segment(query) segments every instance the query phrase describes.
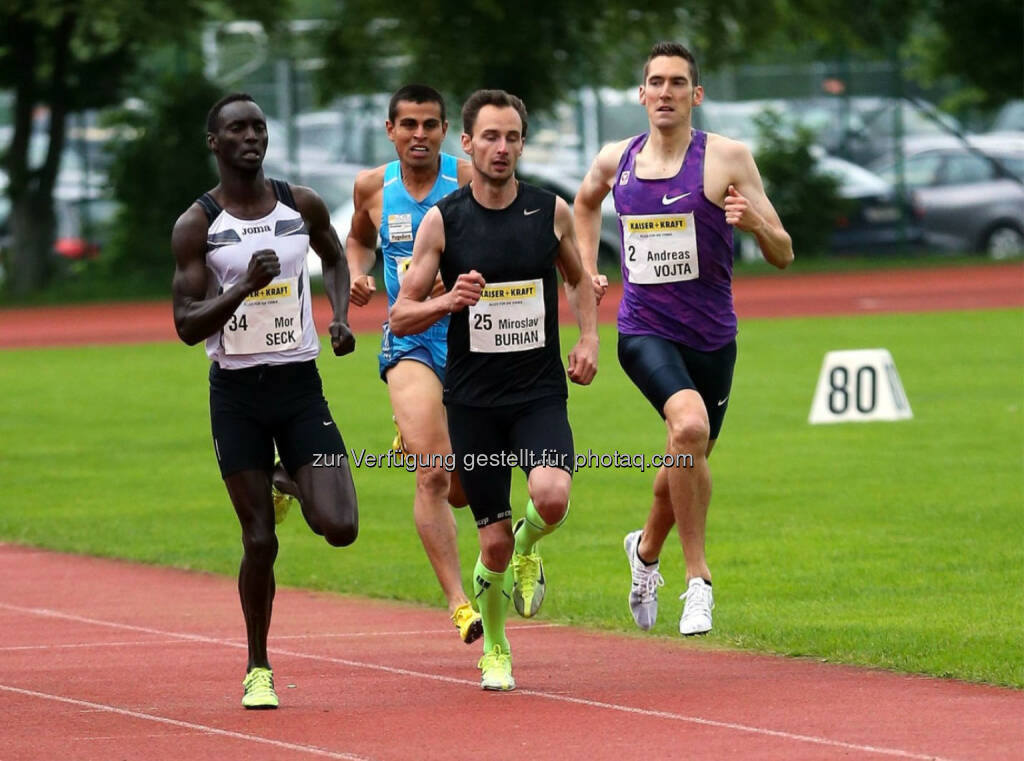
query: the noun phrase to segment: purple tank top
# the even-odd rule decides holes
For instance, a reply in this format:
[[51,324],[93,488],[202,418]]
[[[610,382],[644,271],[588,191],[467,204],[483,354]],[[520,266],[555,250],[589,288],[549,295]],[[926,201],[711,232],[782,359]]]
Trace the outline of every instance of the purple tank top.
[[649,135],[643,134],[632,139],[619,164],[612,196],[619,216],[624,292],[618,311],[618,332],[629,335],[656,335],[704,352],[719,349],[734,339],[738,330],[732,294],[733,230],[726,222],[723,209],[705,198],[703,179],[707,133],[695,129],[680,171],[674,178],[644,179],[636,177],[635,159]]

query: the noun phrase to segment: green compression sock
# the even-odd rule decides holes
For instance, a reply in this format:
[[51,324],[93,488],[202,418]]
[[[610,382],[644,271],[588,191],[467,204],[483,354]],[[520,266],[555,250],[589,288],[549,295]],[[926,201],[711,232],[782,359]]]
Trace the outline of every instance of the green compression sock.
[[478,556],[474,572],[474,592],[483,622],[483,648],[485,653],[490,652],[495,644],[499,645],[504,653],[511,652],[505,631],[505,626],[510,592],[505,589],[507,575],[510,588],[512,573],[508,570],[501,572],[495,572],[487,568]]
[[565,515],[558,523],[551,525],[547,524],[537,511],[531,499],[527,502],[525,520],[515,535],[515,551],[520,554],[529,554],[540,539],[553,532],[564,523],[568,515],[568,507]]

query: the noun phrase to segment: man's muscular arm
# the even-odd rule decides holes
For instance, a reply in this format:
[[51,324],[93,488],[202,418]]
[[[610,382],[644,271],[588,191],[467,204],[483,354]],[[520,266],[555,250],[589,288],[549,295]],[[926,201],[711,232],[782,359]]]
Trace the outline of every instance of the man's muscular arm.
[[754,235],[766,261],[781,269],[786,268],[794,259],[791,236],[785,230],[777,213],[766,194],[761,177],[748,147],[742,143],[730,140],[722,140],[716,144],[716,149],[720,150],[726,166],[728,180],[723,203],[727,223]]
[[280,272],[280,264],[275,252],[269,249],[259,250],[252,255],[246,275],[241,281],[217,296],[207,298],[208,275],[206,267],[206,241],[208,226],[206,215],[200,206],[194,204],[176,221],[172,234],[172,252],[175,258],[175,269],[172,282],[172,298],[175,328],[180,339],[188,345],[193,345],[220,331],[248,294],[267,286]]
[[376,168],[362,171],[357,175],[353,189],[353,215],[345,246],[351,285],[350,292],[352,303],[357,306],[365,306],[376,290],[375,278],[370,275],[376,260],[376,248],[378,239],[385,165]]
[[575,383],[586,385],[592,381],[597,371],[599,341],[597,331],[596,295],[592,286],[592,280],[583,268],[573,224],[573,216],[566,202],[556,197],[555,210],[555,233],[559,240],[559,245],[556,264],[564,279],[568,299],[573,308],[581,335],[568,356],[568,377]]
[[601,221],[601,208],[603,200],[611,189],[618,164],[629,141],[622,141],[604,146],[595,159],[583,180],[574,202],[574,224],[583,266],[591,280],[598,304],[608,288],[607,277],[599,274],[597,268]]
[[474,270],[469,273],[460,274],[451,290],[436,297],[427,299],[439,270],[441,255],[445,246],[444,225],[440,212],[436,206],[428,211],[421,222],[415,239],[410,267],[405,273],[399,294],[390,312],[390,329],[397,337],[421,332],[448,313],[459,311],[478,302],[485,283],[481,275]]
[[333,309],[333,316],[329,328],[333,351],[338,357],[351,352],[355,349],[355,339],[348,325],[349,281],[349,272],[344,263],[344,254],[338,235],[331,224],[328,210],[323,200],[311,189],[300,186],[293,186],[293,194],[299,211],[306,223],[310,239],[310,245],[321,259],[324,284],[328,299]]

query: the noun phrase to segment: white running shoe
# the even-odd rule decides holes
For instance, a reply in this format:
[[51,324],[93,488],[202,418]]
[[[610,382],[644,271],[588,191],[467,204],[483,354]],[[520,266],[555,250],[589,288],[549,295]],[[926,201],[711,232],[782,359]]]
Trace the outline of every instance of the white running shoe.
[[665,582],[658,570],[659,566],[657,562],[648,566],[639,558],[637,550],[642,534],[641,529],[625,535],[624,548],[630,565],[632,584],[629,596],[629,606],[636,625],[644,631],[651,629],[656,622],[658,605],[657,594],[658,587],[664,586]]
[[679,625],[680,634],[687,636],[704,634],[712,630],[712,617],[711,612],[714,606],[712,588],[710,584],[700,577],[696,577],[690,580],[687,591],[679,597],[685,602]]

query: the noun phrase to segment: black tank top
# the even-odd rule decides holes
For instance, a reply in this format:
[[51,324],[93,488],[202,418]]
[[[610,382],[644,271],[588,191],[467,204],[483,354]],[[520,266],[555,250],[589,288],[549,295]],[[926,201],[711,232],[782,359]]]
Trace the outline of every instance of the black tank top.
[[488,283],[479,306],[452,314],[447,337],[448,350],[444,394],[444,401],[471,406],[509,405],[549,397],[568,397],[559,344],[556,262],[559,244],[554,232],[555,194],[520,182],[517,196],[511,205],[501,210],[486,209],[475,200],[469,184],[450,194],[436,204],[444,222],[445,245],[439,269],[446,288],[451,289],[459,275],[476,269]]

